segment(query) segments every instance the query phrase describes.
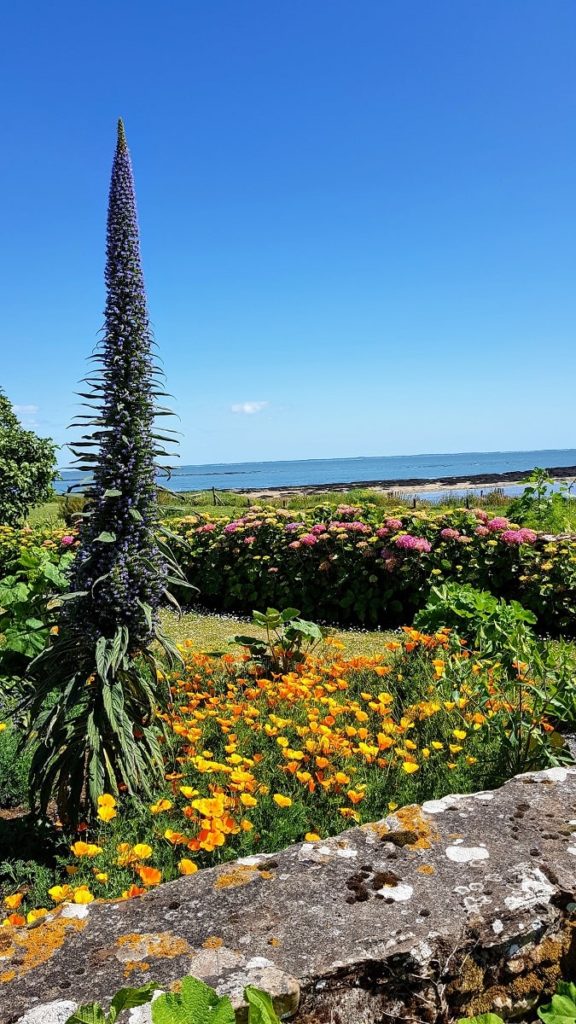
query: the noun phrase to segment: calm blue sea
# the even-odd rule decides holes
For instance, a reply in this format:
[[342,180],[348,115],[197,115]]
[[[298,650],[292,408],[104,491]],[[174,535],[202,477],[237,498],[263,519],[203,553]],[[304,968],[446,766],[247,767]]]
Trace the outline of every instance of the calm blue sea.
[[[515,452],[490,452],[401,456],[366,457],[334,459],[255,462],[182,466],[174,469],[168,486],[175,491],[197,491],[211,489],[260,489],[341,483],[356,484],[367,481],[417,479],[423,482],[440,477],[458,477],[488,473],[527,472],[536,467],[576,466],[576,449]],[[77,473],[62,470],[62,479],[55,488],[62,493],[71,485],[84,479]],[[509,486],[505,488],[507,493],[517,493],[521,488]],[[419,495],[416,484],[413,493]]]

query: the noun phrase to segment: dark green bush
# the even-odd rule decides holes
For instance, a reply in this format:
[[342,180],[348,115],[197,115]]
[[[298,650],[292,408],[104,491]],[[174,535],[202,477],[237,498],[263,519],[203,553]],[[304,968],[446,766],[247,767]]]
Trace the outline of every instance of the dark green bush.
[[52,484],[55,478],[56,446],[51,440],[38,437],[33,431],[24,429],[17,418],[7,397],[0,390],[0,524],[15,526],[23,520],[32,506],[48,499],[52,493]]

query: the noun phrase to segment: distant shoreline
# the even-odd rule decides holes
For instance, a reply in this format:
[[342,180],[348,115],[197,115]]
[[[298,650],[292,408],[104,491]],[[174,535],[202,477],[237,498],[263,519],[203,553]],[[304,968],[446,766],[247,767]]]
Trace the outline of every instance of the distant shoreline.
[[[265,488],[215,488],[216,491],[229,491],[233,493],[249,495],[253,497],[290,497],[291,495],[328,493],[336,491],[348,491],[358,488],[368,488],[384,493],[388,492],[404,494],[416,491],[433,492],[442,490],[463,489],[475,490],[490,485],[520,485],[526,481],[528,472],[509,471],[509,472],[446,477],[375,480],[282,486],[272,486]],[[545,470],[553,480],[558,481],[576,477],[576,465],[567,467],[550,467]]]
[[[286,484],[270,485],[266,487],[243,487],[224,486],[188,487],[178,490],[173,487],[179,476],[163,481],[166,488],[180,494],[192,494],[217,492],[244,495],[254,498],[276,497],[285,498],[301,495],[312,495],[358,489],[369,489],[386,494],[410,495],[416,492],[432,494],[445,491],[462,490],[473,492],[484,487],[519,486],[526,482],[531,470],[511,470],[501,472],[431,477],[387,478],[347,481],[332,481],[328,483]],[[550,478],[556,482],[572,478],[576,481],[576,465],[555,467],[544,467]],[[75,489],[70,493],[81,494],[77,483],[68,481]],[[57,493],[63,496],[67,491],[58,489]],[[65,479],[60,482],[66,484]]]

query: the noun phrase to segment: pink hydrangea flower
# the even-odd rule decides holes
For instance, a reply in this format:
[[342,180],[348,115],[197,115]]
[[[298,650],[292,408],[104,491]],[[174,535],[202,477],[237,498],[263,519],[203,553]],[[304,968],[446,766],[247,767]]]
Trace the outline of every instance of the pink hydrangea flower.
[[244,544],[248,545],[252,544],[256,540],[255,536],[251,535],[244,538]]
[[306,546],[314,546],[317,542],[317,537],[313,533],[309,533],[304,535],[300,538],[300,543]]
[[393,530],[398,530],[402,528],[402,521],[398,519],[394,518],[389,518],[385,520],[385,525],[388,529]]
[[338,521],[331,524],[332,527],[345,530],[349,532],[356,533],[371,534],[371,527],[364,523],[359,521],[346,522],[344,521]]
[[451,528],[445,528],[440,531],[440,536],[444,539],[457,539],[460,535],[458,530]]
[[488,528],[492,531],[505,530],[509,527],[509,520],[504,517],[496,517],[487,521]]
[[512,546],[527,543],[531,544],[535,543],[537,536],[536,532],[527,528],[524,528],[516,530],[508,530],[503,532],[500,539],[505,543]]
[[490,534],[490,530],[484,525],[479,525],[475,530],[475,534],[479,536],[485,536]]
[[415,550],[421,552],[429,552],[431,549],[431,545],[429,541],[423,538],[407,534],[404,534],[396,538],[395,545],[399,548],[405,550]]
[[340,517],[347,516],[357,515],[361,512],[361,508],[357,506],[339,505],[336,510],[336,512]]
[[75,541],[76,538],[72,535],[66,535],[61,538],[61,545],[64,546],[68,546],[72,545]]
[[288,544],[288,548],[295,550],[300,549],[301,545],[300,541],[296,540]]

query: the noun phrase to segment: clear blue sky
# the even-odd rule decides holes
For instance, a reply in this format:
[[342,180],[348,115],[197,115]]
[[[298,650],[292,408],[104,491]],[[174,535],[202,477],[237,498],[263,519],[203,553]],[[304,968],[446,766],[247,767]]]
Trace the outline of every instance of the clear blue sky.
[[123,115],[134,163],[150,313],[182,428],[181,463],[576,446],[576,76],[576,6],[572,0],[201,0],[101,0],[91,4],[25,0],[2,7],[0,191],[3,241],[0,252],[0,381],[26,421],[62,443],[75,406],[74,392],[102,323],[105,214],[117,118]]

